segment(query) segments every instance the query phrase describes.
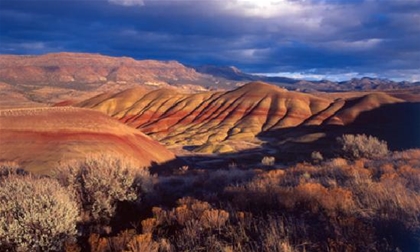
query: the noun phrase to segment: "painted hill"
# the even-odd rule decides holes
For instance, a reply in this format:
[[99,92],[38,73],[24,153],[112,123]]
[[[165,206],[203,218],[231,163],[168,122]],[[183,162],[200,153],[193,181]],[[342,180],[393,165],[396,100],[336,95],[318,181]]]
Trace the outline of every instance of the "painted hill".
[[362,113],[387,104],[402,103],[403,100],[384,93],[360,93],[346,99],[334,99],[324,95],[323,97],[298,92],[288,91],[279,87],[260,82],[254,82],[231,91],[217,92],[206,92],[194,94],[186,94],[178,93],[168,89],[160,89],[149,92],[139,88],[127,90],[116,94],[102,94],[79,104],[78,106],[95,109],[114,117],[128,125],[139,129],[143,132],[168,145],[194,146],[196,151],[205,152],[226,152],[233,150],[229,142],[234,141],[254,141],[259,134],[286,128],[294,128],[300,126],[340,125],[349,125]]
[[0,161],[15,161],[21,164],[28,170],[39,173],[48,173],[51,168],[62,162],[73,159],[82,158],[89,154],[118,154],[133,159],[139,166],[148,167],[154,162],[159,163],[168,161],[174,158],[173,154],[160,144],[140,132],[98,112],[85,109],[66,107],[58,108],[44,108],[0,110]]

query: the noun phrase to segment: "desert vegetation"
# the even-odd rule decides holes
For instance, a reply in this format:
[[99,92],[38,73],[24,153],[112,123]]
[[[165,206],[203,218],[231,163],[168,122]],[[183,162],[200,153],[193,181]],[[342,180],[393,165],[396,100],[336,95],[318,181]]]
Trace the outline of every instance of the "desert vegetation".
[[[38,176],[24,172],[18,165],[7,163],[1,164],[0,179],[0,233],[1,249],[7,251],[239,251],[419,251],[420,244],[420,149],[415,149],[398,152],[382,151],[377,155],[370,155],[370,149],[360,151],[358,155],[347,156],[355,150],[346,147],[348,138],[343,136],[343,156],[327,159],[316,153],[311,156],[316,162],[295,164],[282,168],[263,163],[251,169],[243,169],[235,166],[219,167],[214,169],[174,168],[174,174],[150,175],[147,170],[137,167],[129,160],[116,156],[93,156],[81,161],[70,162],[57,168],[53,174],[48,176]],[[362,135],[375,145],[384,146],[383,142]]]

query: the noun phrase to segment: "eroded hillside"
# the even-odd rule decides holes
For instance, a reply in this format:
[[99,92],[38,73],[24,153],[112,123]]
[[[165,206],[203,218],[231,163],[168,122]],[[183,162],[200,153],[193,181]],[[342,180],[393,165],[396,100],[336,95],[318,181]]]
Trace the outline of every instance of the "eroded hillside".
[[358,93],[346,98],[330,98],[326,95],[320,96],[289,91],[278,87],[260,82],[254,82],[231,91],[223,92],[206,92],[194,94],[184,94],[167,89],[156,90],[151,92],[140,88],[131,89],[115,94],[103,94],[78,104],[78,106],[99,110],[137,129],[170,146],[178,145],[191,146],[200,152],[225,152],[234,151],[231,141],[255,141],[257,136],[265,132],[274,132],[284,129],[303,127],[333,125],[343,126],[352,124],[362,113],[373,110],[385,105],[402,103],[406,101],[384,93]]

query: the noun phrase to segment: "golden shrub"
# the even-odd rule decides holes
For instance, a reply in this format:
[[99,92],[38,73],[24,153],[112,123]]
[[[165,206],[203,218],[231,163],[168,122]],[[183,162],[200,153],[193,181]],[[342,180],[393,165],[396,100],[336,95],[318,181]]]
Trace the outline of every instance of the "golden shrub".
[[181,225],[185,225],[185,224],[188,220],[192,219],[193,215],[192,211],[189,209],[187,205],[184,205],[176,207],[170,214],[171,218],[171,219],[175,221],[179,224]]
[[154,218],[149,218],[142,221],[141,222],[142,229],[143,233],[152,233],[155,228],[156,228],[157,224],[157,220]]
[[155,242],[152,238],[152,236],[149,232],[148,234],[143,234],[134,236],[128,243],[127,246],[128,249],[125,251],[130,252],[155,252],[159,251],[159,243]]
[[205,210],[202,215],[200,219],[200,222],[203,227],[210,228],[220,229],[221,227],[225,225],[229,218],[229,213],[223,210],[212,209],[210,210]]

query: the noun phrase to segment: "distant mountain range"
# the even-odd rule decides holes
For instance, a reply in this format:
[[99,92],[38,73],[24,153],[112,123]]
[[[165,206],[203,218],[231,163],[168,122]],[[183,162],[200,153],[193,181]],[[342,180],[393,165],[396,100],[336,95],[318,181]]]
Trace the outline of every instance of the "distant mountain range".
[[228,80],[232,80],[244,82],[257,81],[261,81],[282,86],[290,90],[311,91],[341,91],[364,90],[380,90],[399,89],[420,86],[420,82],[413,83],[407,81],[397,82],[385,79],[371,78],[370,77],[356,78],[347,81],[335,82],[327,80],[317,81],[309,81],[283,77],[272,77],[260,75],[256,75],[244,73],[234,66],[220,66],[207,65],[195,67],[195,70],[200,73],[206,74]]

